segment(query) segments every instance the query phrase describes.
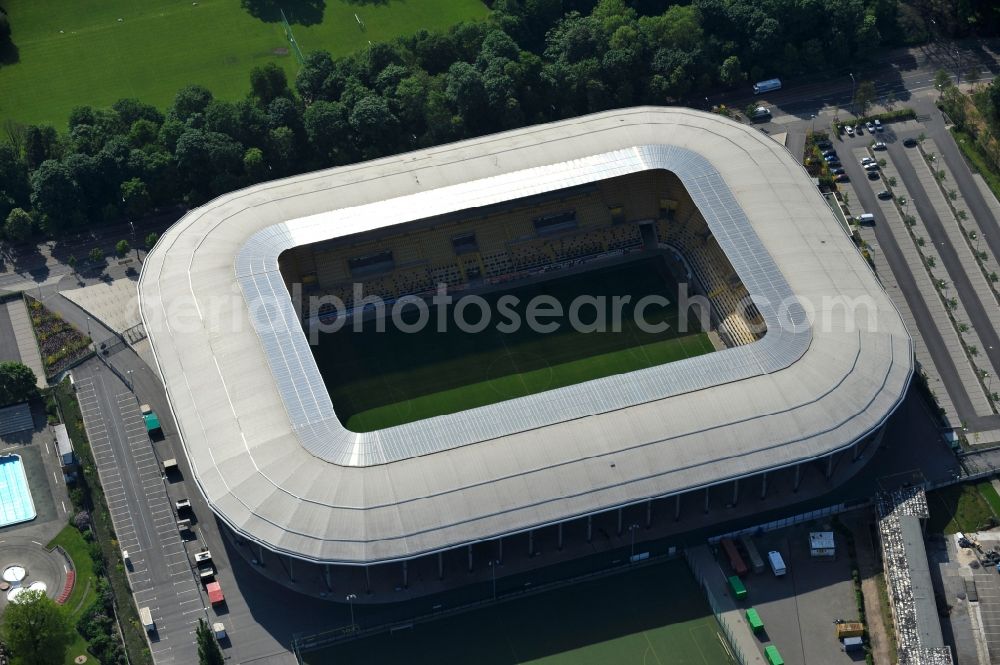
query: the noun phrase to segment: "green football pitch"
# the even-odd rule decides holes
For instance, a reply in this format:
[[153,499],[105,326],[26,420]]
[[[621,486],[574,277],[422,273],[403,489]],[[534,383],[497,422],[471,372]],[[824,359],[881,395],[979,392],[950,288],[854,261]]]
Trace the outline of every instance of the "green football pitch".
[[[250,15],[234,0],[4,0],[19,58],[15,64],[0,64],[0,121],[11,119],[24,123],[46,123],[65,128],[69,111],[76,105],[107,106],[122,97],[134,97],[165,109],[179,88],[192,83],[207,86],[220,99],[239,99],[249,91],[249,72],[254,66],[273,61],[285,68],[292,81],[298,66],[280,22],[266,22]],[[397,0],[369,3],[340,0],[312,3],[290,0],[284,4],[287,14],[297,5],[317,5],[322,8],[309,14],[310,25],[292,23],[293,34],[303,53],[323,49],[339,56],[366,47],[369,42],[385,41],[423,29],[440,30],[462,20],[484,18],[489,11],[480,0]]]
[[[528,303],[537,296],[554,297],[568,314],[570,301],[581,294],[603,299],[608,332],[577,332],[564,316],[557,331],[538,332],[522,324],[515,332],[501,332],[496,327],[506,319],[497,314],[482,332],[464,332],[455,325],[454,305],[445,309],[446,332],[437,331],[438,309],[429,311],[429,325],[417,333],[402,333],[386,321],[385,332],[376,332],[374,321],[368,321],[360,334],[349,327],[321,336],[313,351],[339,418],[353,431],[370,431],[511,399],[608,376],[642,369],[713,351],[713,346],[692,315],[687,331],[679,332],[676,285],[659,256],[490,293],[483,296],[491,312],[500,312],[496,302],[504,296],[518,297],[523,324]],[[670,299],[671,305],[646,307],[642,318],[648,323],[669,325],[663,332],[642,331],[636,324],[635,303],[645,296],[656,294]],[[632,300],[621,309],[621,331],[610,330],[613,319],[612,297],[628,295]],[[594,307],[581,307],[578,319],[584,323],[596,322],[598,314]],[[472,324],[479,320],[479,308],[470,305],[462,316]]]
[[303,655],[306,665],[337,665],[355,663],[377,663],[381,665],[445,665],[453,663],[500,665],[531,663],[542,665],[726,665],[733,662],[721,631],[693,577],[682,561],[677,560],[502,603],[450,618],[415,624],[412,628],[380,634]]

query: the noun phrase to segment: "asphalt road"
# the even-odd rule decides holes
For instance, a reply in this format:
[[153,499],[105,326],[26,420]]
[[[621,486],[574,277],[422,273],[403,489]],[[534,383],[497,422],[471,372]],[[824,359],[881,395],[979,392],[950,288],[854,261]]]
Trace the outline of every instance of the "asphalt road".
[[[867,174],[851,154],[851,148],[866,145],[871,139],[866,135],[859,138],[848,139],[836,145],[847,173],[855,185],[854,189],[863,209],[872,212],[876,218],[874,230],[879,245],[881,257],[895,276],[905,299],[917,323],[918,333],[924,341],[962,421],[971,424],[980,424],[971,403],[967,390],[962,381],[918,287],[910,268],[881,212],[875,195],[867,180]],[[907,189],[921,186],[908,181],[906,183]],[[894,163],[906,160],[893,158]]]
[[[987,356],[994,367],[1000,367],[1000,338],[969,279],[966,269],[949,239],[943,223],[955,224],[955,220],[941,220],[931,203],[925,190],[921,185],[913,166],[902,152],[907,149],[900,143],[890,143],[888,151],[906,186],[927,230],[930,239],[934,244],[941,260],[950,277],[954,288],[967,311],[969,322],[976,331],[986,348],[979,350],[983,355]],[[941,143],[950,143],[954,148],[954,141],[947,137]],[[959,185],[963,195],[973,193]],[[972,189],[976,189],[969,174],[968,184]],[[995,300],[984,305],[998,306]]]

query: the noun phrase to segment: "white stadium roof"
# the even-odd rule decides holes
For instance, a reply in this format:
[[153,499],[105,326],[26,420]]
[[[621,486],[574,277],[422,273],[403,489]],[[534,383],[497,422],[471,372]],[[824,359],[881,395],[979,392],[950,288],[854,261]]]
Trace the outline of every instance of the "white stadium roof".
[[[900,317],[801,166],[778,144],[755,129],[712,115],[685,109],[644,107],[598,114],[271,182],[224,195],[191,212],[165,233],[145,262],[139,286],[140,310],[195,479],[216,513],[236,532],[276,552],[316,562],[362,564],[408,558],[814,459],[847,447],[879,427],[902,400],[913,370],[911,342]],[[337,419],[278,269],[278,254],[292,247],[649,169],[669,169],[680,178],[768,324],[767,334],[755,343],[656,367],[374,432],[350,433]],[[844,306],[822,307],[832,298],[871,303],[867,316],[855,321]]]

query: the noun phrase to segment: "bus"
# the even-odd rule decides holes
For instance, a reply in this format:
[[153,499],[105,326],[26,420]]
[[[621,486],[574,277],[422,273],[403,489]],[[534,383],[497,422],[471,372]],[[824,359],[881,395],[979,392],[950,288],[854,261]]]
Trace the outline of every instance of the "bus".
[[719,542],[728,557],[730,565],[734,573],[741,577],[747,575],[748,569],[743,559],[732,540],[725,538]]
[[753,85],[754,94],[760,94],[762,93],[781,89],[782,85],[780,79],[775,78],[758,82]]

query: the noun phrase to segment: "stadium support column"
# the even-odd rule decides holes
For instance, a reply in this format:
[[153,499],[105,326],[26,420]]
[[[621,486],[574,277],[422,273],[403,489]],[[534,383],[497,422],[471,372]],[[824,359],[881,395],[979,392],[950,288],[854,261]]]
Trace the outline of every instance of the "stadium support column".
[[760,499],[762,500],[766,499],[767,491],[767,472],[762,473],[762,483]]
[[534,530],[528,530],[528,556],[530,557],[534,556]]
[[622,531],[623,511],[622,507],[617,510],[617,535],[621,537]]
[[503,537],[497,539],[498,549],[497,562],[502,565],[503,559]]
[[290,556],[288,556],[288,573],[290,582],[295,583],[293,568],[293,558]]
[[737,505],[738,501],[739,493],[739,479],[735,479],[733,482],[733,489],[732,504],[733,506]]
[[826,477],[827,479],[831,478],[833,470],[833,459],[834,455],[832,454],[827,457]]
[[801,472],[802,464],[800,463],[795,465],[795,474],[794,478],[793,491],[797,492],[799,489],[801,478]]
[[364,568],[365,570],[365,586],[366,594],[371,594],[370,573],[369,566],[366,565]]
[[563,524],[561,521],[558,525],[557,538],[557,548],[560,552],[563,547]]
[[680,517],[681,505],[681,495],[677,494],[675,497],[675,521],[679,521]]
[[473,549],[471,544],[467,545],[468,565],[468,570],[470,573],[473,572]]
[[587,520],[587,534],[586,538],[588,543],[592,542],[592,516],[588,515]]
[[437,555],[438,571],[438,579],[441,580],[443,579],[443,553],[439,551]]
[[265,567],[264,556],[264,550],[262,545],[258,544],[258,561],[261,568]]
[[402,561],[403,584],[404,589],[408,588],[408,561]]
[[324,575],[325,581],[328,591],[333,591],[332,586],[330,572],[330,564],[324,564]]
[[646,507],[646,523],[645,525],[647,529],[650,528],[652,519],[652,499],[648,499]]
[[705,488],[705,500],[704,511],[706,514],[709,512],[710,502],[710,488]]

